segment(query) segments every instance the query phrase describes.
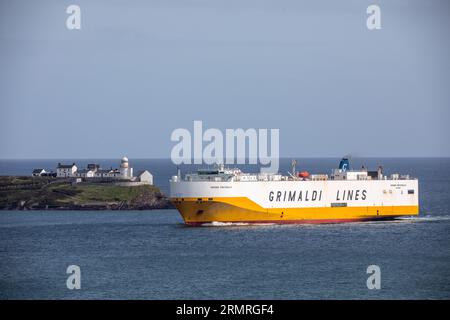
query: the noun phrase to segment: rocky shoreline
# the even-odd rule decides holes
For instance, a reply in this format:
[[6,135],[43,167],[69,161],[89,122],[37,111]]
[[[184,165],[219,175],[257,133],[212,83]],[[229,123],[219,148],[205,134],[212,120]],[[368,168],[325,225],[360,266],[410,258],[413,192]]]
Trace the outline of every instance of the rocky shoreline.
[[143,210],[166,209],[173,209],[174,207],[170,200],[161,192],[159,188],[149,185],[144,185],[128,187],[105,183],[81,183],[73,184],[67,180],[48,177],[22,177],[12,176],[6,177],[0,177],[0,210]]
[[0,210],[65,210],[69,211],[80,210],[90,211],[99,210],[114,210],[112,211],[121,210],[145,210],[168,209],[175,209],[174,205],[168,199],[164,198],[162,199],[158,199],[154,201],[150,201],[149,203],[142,203],[138,204],[132,203],[100,203],[84,204],[70,203],[66,205],[44,205],[36,204],[30,205],[25,201],[21,201],[15,204],[10,205],[6,206],[0,206]]

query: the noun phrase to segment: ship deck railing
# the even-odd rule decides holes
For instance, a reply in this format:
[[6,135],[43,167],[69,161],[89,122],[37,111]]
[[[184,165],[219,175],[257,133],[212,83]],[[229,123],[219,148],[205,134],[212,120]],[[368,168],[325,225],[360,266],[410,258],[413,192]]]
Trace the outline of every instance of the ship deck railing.
[[214,182],[262,182],[285,181],[366,181],[387,180],[391,181],[400,180],[414,180],[417,179],[409,176],[410,175],[388,176],[382,176],[382,178],[366,176],[358,177],[355,179],[348,179],[341,176],[338,177],[325,175],[312,175],[308,177],[280,176],[274,176],[266,175],[261,176],[254,174],[256,175],[239,175],[226,177],[210,176],[203,175],[201,176],[191,176],[189,175],[181,180],[184,181],[193,182],[197,181]]

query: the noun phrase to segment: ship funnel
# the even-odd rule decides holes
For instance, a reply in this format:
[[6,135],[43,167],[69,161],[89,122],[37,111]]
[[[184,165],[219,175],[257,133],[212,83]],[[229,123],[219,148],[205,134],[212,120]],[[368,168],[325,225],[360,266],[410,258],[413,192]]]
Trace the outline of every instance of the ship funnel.
[[343,171],[343,172],[348,170],[349,168],[350,170],[350,166],[349,159],[347,157],[343,157],[345,158],[342,158],[339,164],[339,170]]

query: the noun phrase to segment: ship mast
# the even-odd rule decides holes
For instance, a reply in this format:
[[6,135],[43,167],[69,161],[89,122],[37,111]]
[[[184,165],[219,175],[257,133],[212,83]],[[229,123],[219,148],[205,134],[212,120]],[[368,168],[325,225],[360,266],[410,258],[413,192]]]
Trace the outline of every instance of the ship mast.
[[291,164],[292,171],[291,172],[292,176],[294,176],[295,178],[296,174],[296,167],[297,161],[294,159],[292,159]]

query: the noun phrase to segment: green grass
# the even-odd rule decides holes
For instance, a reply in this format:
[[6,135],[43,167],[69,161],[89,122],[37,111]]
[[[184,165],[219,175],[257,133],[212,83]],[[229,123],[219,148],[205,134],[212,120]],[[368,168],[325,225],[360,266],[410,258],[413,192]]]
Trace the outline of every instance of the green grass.
[[159,188],[148,185],[135,186],[131,187],[121,186],[105,183],[80,183],[75,185],[55,179],[43,177],[0,177],[0,208],[8,208],[17,206],[17,203],[24,202],[28,205],[41,207],[50,206],[66,206],[72,204],[76,204],[81,205],[86,204],[133,203],[144,202],[161,196]]
[[69,191],[75,192],[67,198],[77,203],[102,202],[116,202],[123,201],[130,202],[142,195],[149,195],[157,192],[160,190],[153,186],[146,185],[130,187],[110,185],[108,184],[81,184],[74,186],[66,186],[62,188],[55,189],[60,192]]

